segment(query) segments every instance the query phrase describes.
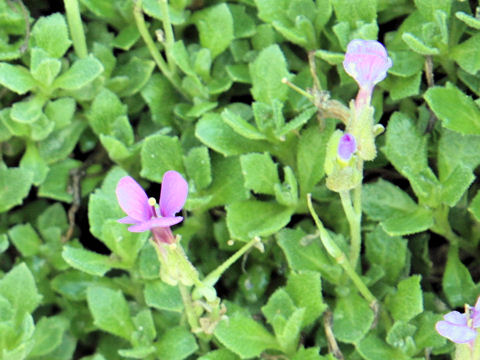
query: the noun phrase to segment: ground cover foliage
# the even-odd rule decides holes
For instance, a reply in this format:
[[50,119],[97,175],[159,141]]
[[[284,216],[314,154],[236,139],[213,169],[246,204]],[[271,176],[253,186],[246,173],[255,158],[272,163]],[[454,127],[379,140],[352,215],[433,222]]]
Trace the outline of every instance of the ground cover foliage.
[[[480,162],[480,112],[477,99],[480,93],[480,23],[475,2],[448,0],[168,0],[67,0],[63,2],[0,0],[0,359],[111,359],[309,359],[447,359],[454,356],[455,345],[435,332],[435,325],[447,311],[474,304],[479,294],[480,197],[475,172]],[[384,44],[393,63],[385,80],[376,85],[373,95],[376,158],[366,162],[357,184],[338,189],[332,162],[336,155],[327,144],[344,119],[359,87],[343,68],[344,53],[352,39],[378,40]],[[166,267],[148,232],[132,233],[116,221],[124,216],[115,194],[118,181],[129,174],[157,199],[165,171],[176,170],[188,181],[189,191],[182,222],[171,229],[182,238],[175,251],[185,250]],[[469,352],[458,351],[462,359],[470,359]]]

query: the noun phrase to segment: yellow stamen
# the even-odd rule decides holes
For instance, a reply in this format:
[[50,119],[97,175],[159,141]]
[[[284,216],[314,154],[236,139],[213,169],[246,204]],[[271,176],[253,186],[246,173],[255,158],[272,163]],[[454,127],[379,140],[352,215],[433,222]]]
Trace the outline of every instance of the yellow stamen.
[[148,199],[148,203],[150,206],[154,206],[156,205],[156,201],[155,198],[151,197]]

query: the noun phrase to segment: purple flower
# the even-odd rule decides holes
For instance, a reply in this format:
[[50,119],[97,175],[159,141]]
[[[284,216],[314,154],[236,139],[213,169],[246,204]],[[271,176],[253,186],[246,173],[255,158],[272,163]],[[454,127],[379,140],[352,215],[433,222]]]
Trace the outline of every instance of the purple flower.
[[337,152],[339,158],[345,162],[348,162],[351,158],[353,154],[356,150],[356,141],[353,135],[346,133],[340,138],[340,139]]
[[358,84],[360,88],[359,95],[362,95],[361,100],[366,96],[370,97],[375,85],[386,77],[388,69],[392,66],[392,61],[388,56],[386,49],[380,42],[372,40],[367,40],[355,39],[348,44],[343,65],[345,70]]
[[120,206],[127,216],[118,220],[118,222],[128,224],[134,224],[127,229],[132,232],[143,232],[151,229],[156,240],[169,243],[174,241],[173,235],[171,235],[170,226],[174,225],[182,221],[183,217],[174,215],[181,210],[186,200],[188,192],[188,185],[184,178],[176,171],[168,171],[163,175],[159,204],[157,208],[155,198],[148,198],[142,187],[130,176],[126,176],[120,179],[117,185],[116,194]]
[[465,304],[465,312],[462,314],[457,311],[453,311],[445,315],[443,320],[436,323],[435,327],[438,333],[443,336],[456,343],[462,344],[463,343],[470,343],[472,344],[477,335],[477,331],[476,329],[480,327],[480,296],[476,303],[475,308]]

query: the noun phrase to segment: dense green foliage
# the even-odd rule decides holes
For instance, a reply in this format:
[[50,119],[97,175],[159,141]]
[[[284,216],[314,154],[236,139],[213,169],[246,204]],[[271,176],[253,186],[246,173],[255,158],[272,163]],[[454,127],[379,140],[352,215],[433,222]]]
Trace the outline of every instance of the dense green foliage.
[[[479,292],[480,197],[475,172],[480,162],[480,111],[476,97],[480,95],[480,21],[467,0],[87,0],[65,0],[65,8],[52,8],[51,2],[0,0],[0,360],[64,360],[167,359],[235,360],[251,358],[309,360],[333,359],[372,360],[443,359],[454,353],[455,345],[438,335],[434,326],[443,313],[475,302]],[[386,79],[377,85],[372,102],[375,120],[387,129],[376,138],[377,157],[365,164],[361,192],[363,216],[361,225],[362,243],[360,260],[348,268],[336,254],[349,254],[351,231],[338,194],[327,189],[324,168],[328,142],[336,128],[343,128],[340,115],[332,111],[336,104],[345,111],[359,88],[341,66],[348,42],[356,38],[380,40],[394,63]],[[159,185],[166,170],[178,170],[189,182],[189,195],[183,214],[185,222],[172,228],[202,279],[246,243],[256,244],[218,279],[191,289],[162,282],[155,244],[149,241],[149,233],[132,233],[116,220],[124,216],[114,192],[119,179],[129,174],[140,182],[151,196],[158,197]],[[308,193],[325,228],[317,229],[308,208]],[[212,299],[212,284],[219,298]]]

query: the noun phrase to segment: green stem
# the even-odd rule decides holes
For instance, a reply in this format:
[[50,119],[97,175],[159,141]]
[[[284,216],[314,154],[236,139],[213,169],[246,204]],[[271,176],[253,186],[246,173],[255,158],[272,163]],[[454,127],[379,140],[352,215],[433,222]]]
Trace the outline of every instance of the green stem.
[[168,66],[155,44],[148,30],[143,16],[142,9],[142,0],[137,0],[134,9],[134,16],[137,28],[143,39],[152,57],[160,70],[163,74],[170,82],[174,87],[185,99],[189,100],[189,97],[185,94],[180,85],[180,79],[171,72]]
[[452,229],[448,220],[449,209],[447,205],[442,205],[434,210],[434,226],[432,226],[430,230],[434,231],[433,232],[442,236],[448,240],[451,246],[460,247],[467,250],[471,252],[476,252],[476,247],[461,237],[455,234]]
[[180,283],[178,285],[181,295],[184,306],[187,319],[188,322],[192,332],[195,332],[198,328],[199,330],[199,324],[190,294],[187,287]]
[[207,286],[213,286],[218,280],[223,273],[237,260],[244,254],[252,247],[261,241],[257,236],[238,250],[224,262],[209,274],[206,277],[202,282]]
[[74,49],[76,54],[79,58],[85,58],[88,54],[85,35],[81,18],[79,9],[78,0],[64,0],[64,4],[71,35],[73,42]]
[[341,202],[349,224],[351,241],[350,239],[350,263],[355,270],[358,259],[360,253],[361,241],[361,233],[360,218],[352,205],[352,199],[351,201],[350,191],[342,191],[338,194],[340,194]]
[[175,40],[174,39],[173,27],[172,26],[169,15],[168,0],[159,0],[159,4],[161,9],[162,15],[162,19],[165,36],[165,44],[164,42],[166,54],[168,64],[172,73],[176,72],[175,62],[174,62],[171,54],[173,45]]
[[307,202],[309,210],[320,233],[320,236],[322,243],[327,251],[344,270],[345,272],[350,278],[359,292],[369,303],[372,308],[377,306],[377,301],[375,297],[364,283],[358,274],[357,274],[344,253],[332,239],[324,227],[313,207],[311,199],[311,194],[307,194]]

